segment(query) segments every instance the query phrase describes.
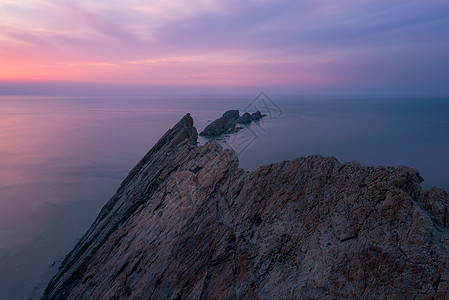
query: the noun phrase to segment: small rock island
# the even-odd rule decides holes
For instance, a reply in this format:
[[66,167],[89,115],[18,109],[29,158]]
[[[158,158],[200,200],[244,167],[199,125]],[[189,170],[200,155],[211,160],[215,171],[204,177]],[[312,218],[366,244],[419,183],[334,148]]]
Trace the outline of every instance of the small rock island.
[[[309,156],[263,166],[251,173],[238,168],[238,157],[232,150],[223,149],[214,139],[199,147],[196,142],[198,137],[191,115],[186,115],[162,137],[132,170],[111,199],[105,205],[88,231],[63,261],[57,273],[48,285],[41,299],[328,299],[449,299],[449,263],[448,194],[442,189],[423,190],[420,184],[423,180],[416,169],[405,167],[365,167],[355,162],[341,163],[333,157]],[[237,112],[226,112],[222,118],[236,120]],[[207,134],[218,134],[218,129]],[[241,119],[249,120],[248,114]]]
[[251,114],[246,111],[241,117],[238,110],[230,110],[225,112],[222,116],[214,121],[205,128],[200,134],[201,136],[210,137],[217,137],[226,134],[234,133],[239,131],[243,127],[237,127],[237,124],[249,124],[253,121],[258,121],[262,118],[266,116],[259,111]]

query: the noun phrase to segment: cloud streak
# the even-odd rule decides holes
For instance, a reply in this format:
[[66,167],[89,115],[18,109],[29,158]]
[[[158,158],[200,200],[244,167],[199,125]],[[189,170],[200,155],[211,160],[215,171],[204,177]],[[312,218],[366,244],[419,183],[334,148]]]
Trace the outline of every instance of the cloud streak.
[[226,0],[158,1],[128,0],[92,1],[44,0],[18,1],[0,0],[0,80],[54,80],[121,83],[195,85],[272,85],[296,87],[314,86],[322,88],[341,87],[369,90],[376,86],[382,88],[388,78],[388,90],[396,84],[404,93],[407,87],[425,83],[427,90],[438,89],[439,93],[448,93],[449,63],[449,6],[446,1],[400,0],[396,1],[314,0],[252,0],[246,1]]

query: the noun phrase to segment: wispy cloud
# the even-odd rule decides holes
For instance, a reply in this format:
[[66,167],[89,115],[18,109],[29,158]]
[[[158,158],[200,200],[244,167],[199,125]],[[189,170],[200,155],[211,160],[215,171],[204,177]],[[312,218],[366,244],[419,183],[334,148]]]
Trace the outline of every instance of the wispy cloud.
[[[341,82],[370,85],[381,84],[387,79],[396,81],[398,85],[416,84],[431,77],[441,86],[449,75],[449,63],[447,54],[449,50],[449,5],[447,1],[401,0],[369,0],[365,1],[347,0],[250,0],[246,1],[228,0],[194,0],[190,1],[122,0],[77,1],[61,0],[0,0],[0,71],[0,79],[19,77],[22,71],[24,77],[43,78],[112,81],[142,81],[144,77],[148,82],[189,84],[217,82],[223,83],[264,84],[268,82],[288,82],[292,84]],[[398,74],[411,72],[421,75],[407,81]]]

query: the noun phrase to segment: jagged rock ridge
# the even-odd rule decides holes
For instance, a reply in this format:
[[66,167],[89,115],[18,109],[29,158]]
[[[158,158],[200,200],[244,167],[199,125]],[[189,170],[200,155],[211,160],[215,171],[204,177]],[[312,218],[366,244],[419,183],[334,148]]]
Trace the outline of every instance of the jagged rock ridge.
[[223,150],[214,140],[202,146],[196,146],[197,133],[188,114],[173,129],[169,130],[132,171],[102,210],[90,229],[63,261],[59,271],[47,286],[43,299],[269,299],[346,298],[447,299],[449,284],[447,193],[437,188],[427,191],[420,188],[421,177],[415,169],[404,167],[363,167],[354,162],[341,164],[335,158],[311,156],[264,166],[253,172],[246,172],[238,167],[238,159],[231,150]]

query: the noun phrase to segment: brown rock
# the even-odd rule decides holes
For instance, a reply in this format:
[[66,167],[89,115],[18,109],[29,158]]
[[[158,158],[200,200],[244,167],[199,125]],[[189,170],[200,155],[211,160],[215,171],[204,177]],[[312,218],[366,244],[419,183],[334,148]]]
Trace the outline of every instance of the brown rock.
[[339,298],[362,299],[447,299],[449,284],[449,232],[447,228],[447,194],[439,188],[424,192],[419,185],[422,180],[416,169],[404,167],[363,167],[354,162],[341,164],[334,158],[311,156],[265,166],[251,173],[239,169],[236,155],[212,141],[203,146],[195,146],[197,134],[190,116],[185,116],[173,129],[169,130],[132,171],[100,213],[93,225],[63,262],[59,271],[47,287],[43,299],[302,299],[314,298],[335,299]]

